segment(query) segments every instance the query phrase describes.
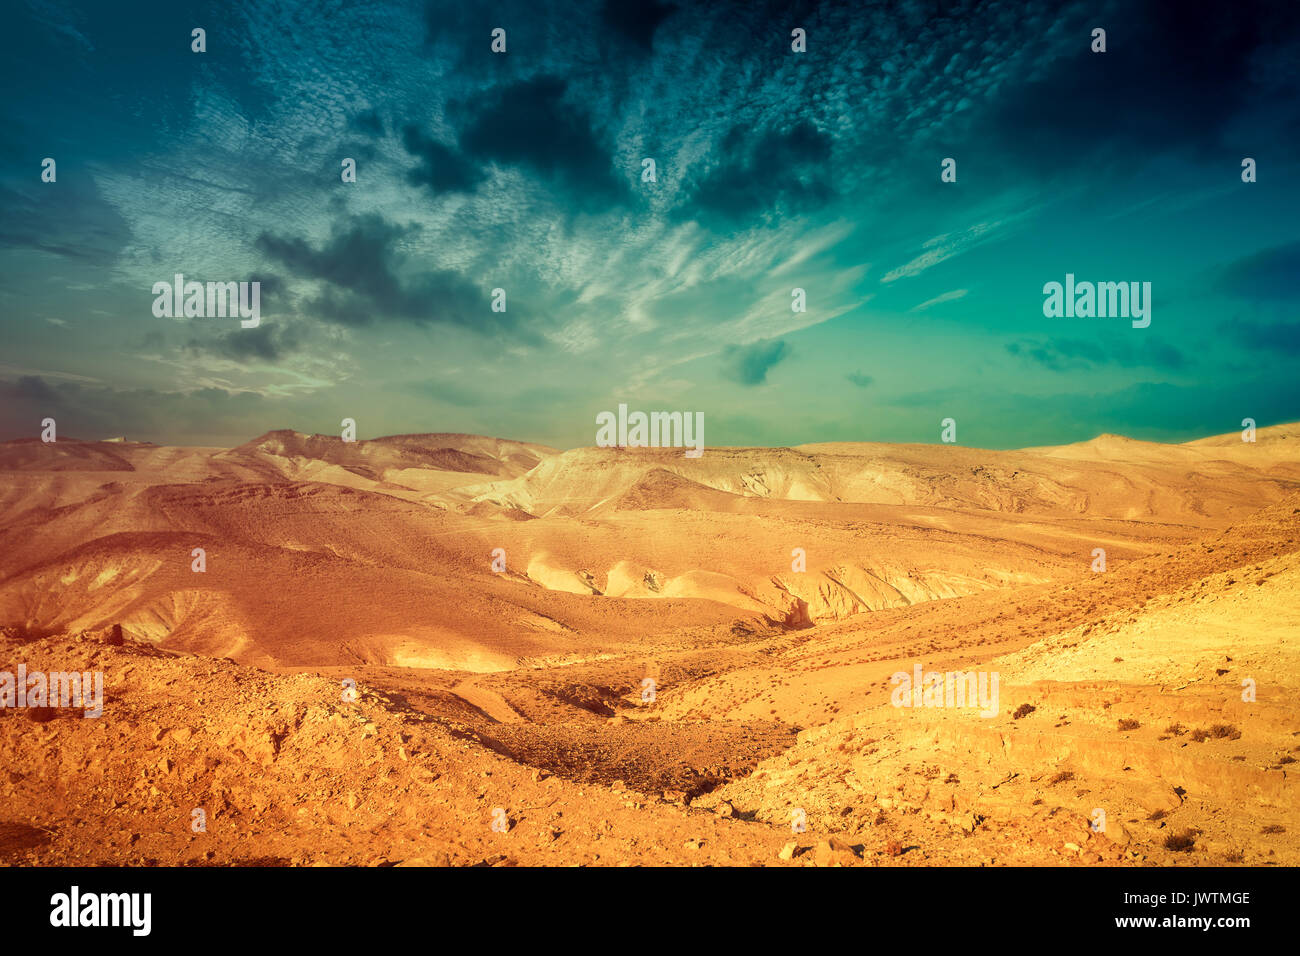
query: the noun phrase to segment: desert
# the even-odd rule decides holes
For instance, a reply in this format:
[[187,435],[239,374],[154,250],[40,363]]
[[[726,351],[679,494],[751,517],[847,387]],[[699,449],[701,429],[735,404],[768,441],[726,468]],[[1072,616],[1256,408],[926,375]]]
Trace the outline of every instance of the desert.
[[[103,673],[103,716],[63,706],[0,707],[0,860],[9,865],[726,866],[1059,866],[1296,865],[1300,845],[1291,770],[1300,751],[1299,674],[1294,638],[1300,619],[1300,425],[1279,425],[1170,445],[1107,435],[1082,443],[998,451],[948,445],[835,442],[776,448],[707,447],[698,459],[671,448],[571,448],[448,432],[350,441],[282,429],[230,448],[32,438],[0,443],[0,672]],[[981,673],[998,706],[897,706],[894,674]]]

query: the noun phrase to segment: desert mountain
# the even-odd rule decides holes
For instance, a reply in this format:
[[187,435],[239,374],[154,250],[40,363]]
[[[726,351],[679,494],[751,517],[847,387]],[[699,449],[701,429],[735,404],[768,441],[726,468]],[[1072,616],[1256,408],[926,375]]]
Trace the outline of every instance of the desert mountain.
[[[0,669],[103,670],[106,719],[1,708],[0,860],[54,863],[751,864],[1294,864],[1300,855],[1293,788],[1300,666],[1291,636],[1300,624],[1300,449],[1287,426],[1260,431],[1257,446],[1217,439],[1169,447],[1108,436],[1076,445],[1002,452],[932,446],[821,445],[790,449],[714,449],[697,461],[654,450],[562,451],[468,436],[405,436],[350,446],[282,431],[231,450],[92,443],[1,445]],[[995,708],[895,707],[893,675],[922,671],[998,674]],[[209,814],[206,834],[189,828],[194,808]]]
[[[680,450],[587,449],[559,452],[538,445],[465,435],[410,435],[356,442],[277,430],[231,450],[124,444],[11,442],[0,446],[0,466],[6,470],[0,531],[0,619],[33,633],[121,625],[131,634],[169,648],[201,651],[264,664],[384,663],[495,669],[559,655],[577,659],[617,647],[623,635],[744,618],[792,626],[1086,575],[1095,547],[1120,562],[1188,541],[1277,501],[1300,484],[1300,463],[1275,451],[1291,432],[1280,426],[1231,460],[1193,445],[1157,445],[1106,436],[1082,445],[1004,453],[948,446],[840,444],[784,449],[709,449],[701,459],[685,459]],[[191,570],[201,547],[206,570]]]

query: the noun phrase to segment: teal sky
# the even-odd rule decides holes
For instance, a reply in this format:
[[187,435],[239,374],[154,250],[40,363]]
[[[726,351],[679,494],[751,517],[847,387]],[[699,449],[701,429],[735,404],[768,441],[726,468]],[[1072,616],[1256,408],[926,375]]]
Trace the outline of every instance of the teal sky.
[[[18,3],[0,49],[6,96],[0,135],[0,439],[34,436],[52,415],[62,436],[231,445],[276,428],[337,434],[341,418],[355,418],[360,436],[439,431],[483,433],[569,447],[594,443],[596,413],[617,408],[704,412],[706,445],[787,444],[833,440],[938,441],[941,418],[956,418],[960,444],[1005,447],[1084,440],[1104,431],[1170,441],[1299,419],[1297,281],[1300,271],[1300,17],[1294,4],[1107,3],[671,4],[657,2],[508,4],[356,3],[321,16],[318,3],[80,4]],[[236,318],[156,318],[151,287],[179,272],[191,280],[262,281],[262,325],[242,330]],[[1119,319],[1045,319],[1042,286],[1072,273],[1080,280],[1152,283],[1150,328]],[[1092,28],[1107,30],[1107,52],[1090,52]],[[506,29],[507,53],[490,51],[492,28]],[[190,52],[192,28],[206,29],[206,53]],[[957,160],[957,182],[940,182],[943,158]],[[792,28],[807,30],[807,52],[791,51]],[[43,158],[57,160],[57,182],[41,182]],[[343,158],[356,159],[357,182],[340,181]],[[1242,182],[1242,158],[1257,160],[1257,182]],[[805,289],[807,312],[791,311],[792,288]],[[506,289],[506,312],[491,311],[492,289]],[[644,158],[656,160],[657,182],[642,182]]]

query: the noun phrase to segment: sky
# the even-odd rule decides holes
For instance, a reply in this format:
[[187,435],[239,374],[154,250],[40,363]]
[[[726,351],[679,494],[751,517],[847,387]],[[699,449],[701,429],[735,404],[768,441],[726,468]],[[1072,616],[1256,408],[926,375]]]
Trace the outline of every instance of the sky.
[[[0,66],[0,439],[37,437],[49,416],[62,436],[232,446],[277,428],[336,435],[351,417],[360,436],[458,431],[572,447],[595,444],[597,414],[619,408],[703,413],[706,445],[789,445],[822,441],[936,442],[951,417],[959,444],[1002,449],[1085,440],[1106,432],[1171,442],[1300,419],[1300,150],[1300,4],[962,2],[958,3],[421,2],[81,3],[32,0],[8,4]],[[244,329],[237,317],[155,315],[153,286],[180,273],[188,280],[260,282],[260,325]],[[1151,321],[1044,315],[1045,283],[1075,281],[1151,283]],[[1255,159],[1255,182],[1243,182],[1242,159]],[[495,29],[505,30],[505,53],[492,51]]]

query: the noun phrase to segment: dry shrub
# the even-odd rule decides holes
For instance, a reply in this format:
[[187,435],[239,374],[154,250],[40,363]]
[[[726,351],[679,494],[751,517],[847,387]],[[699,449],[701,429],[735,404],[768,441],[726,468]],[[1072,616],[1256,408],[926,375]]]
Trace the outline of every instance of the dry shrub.
[[1235,726],[1227,724],[1215,724],[1208,728],[1198,728],[1191,732],[1191,739],[1196,742],[1201,743],[1209,739],[1225,739],[1236,740],[1241,737],[1241,733]]

